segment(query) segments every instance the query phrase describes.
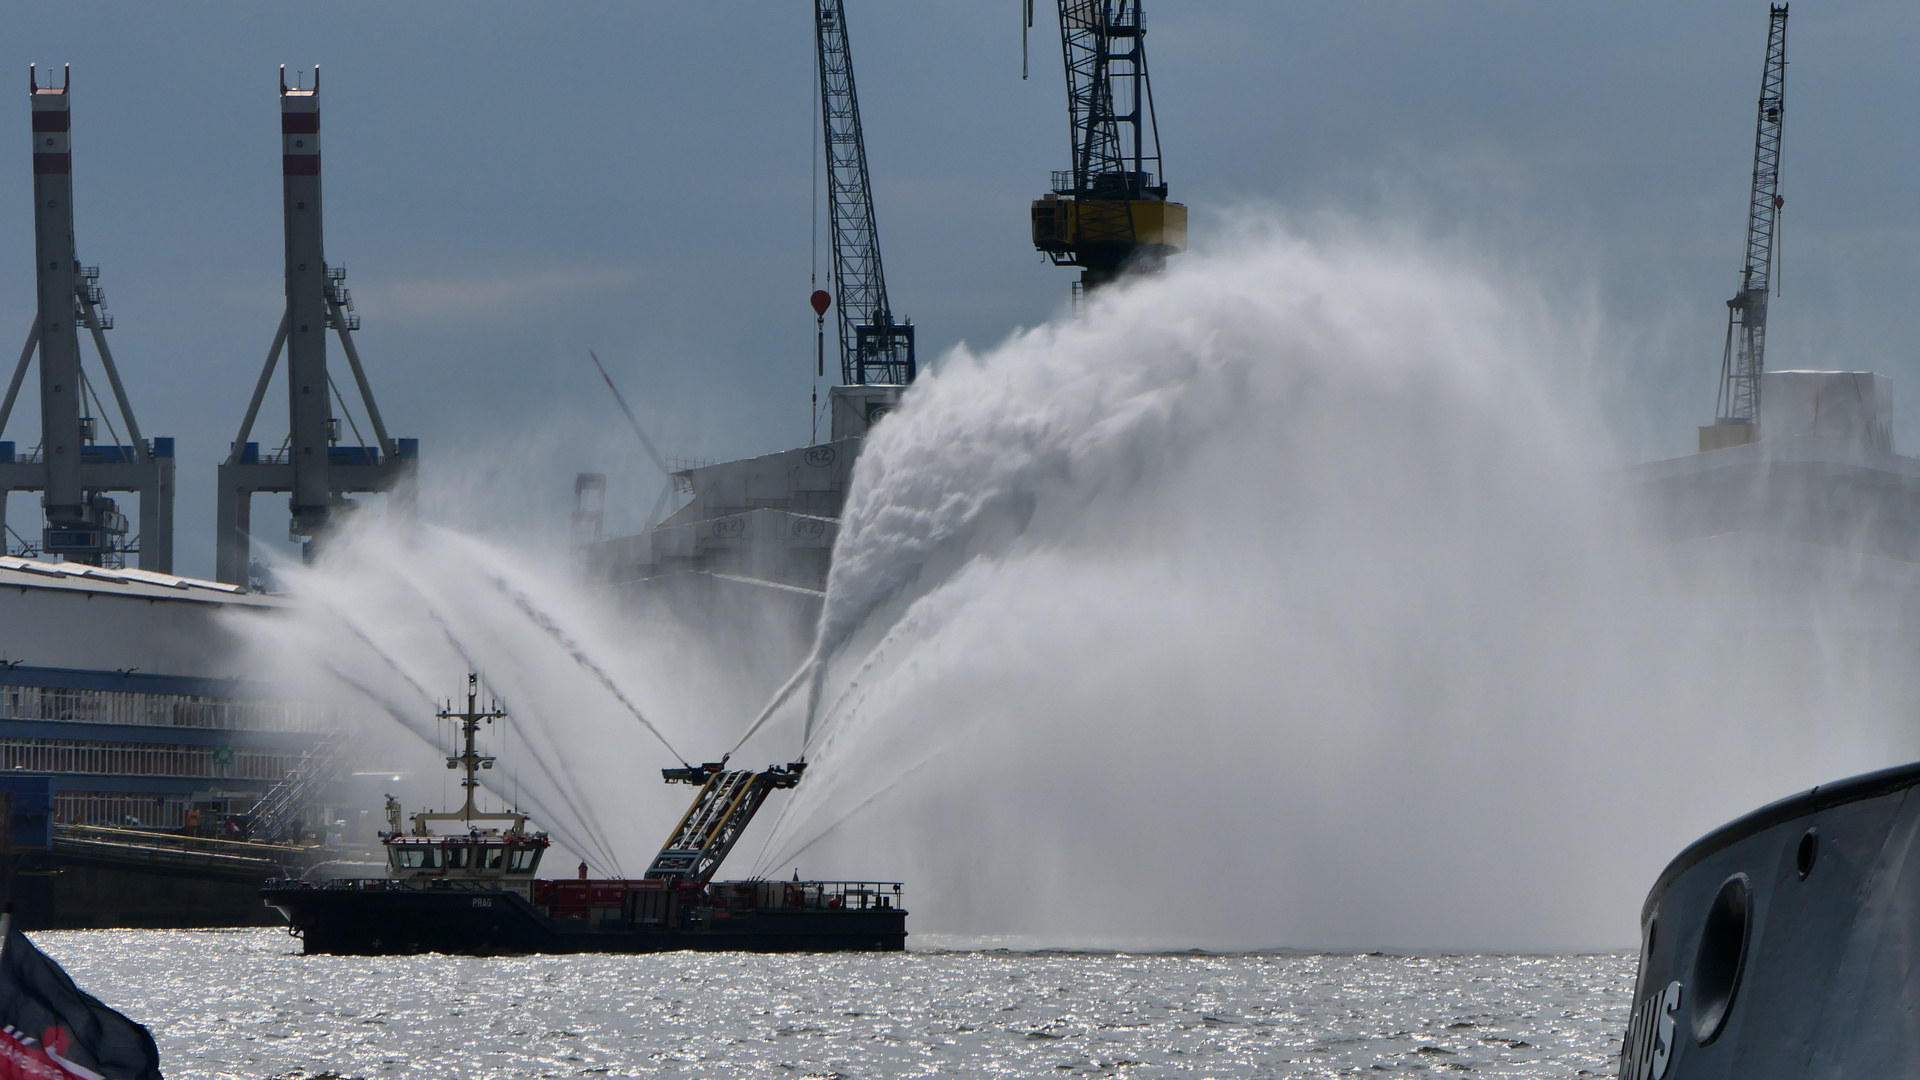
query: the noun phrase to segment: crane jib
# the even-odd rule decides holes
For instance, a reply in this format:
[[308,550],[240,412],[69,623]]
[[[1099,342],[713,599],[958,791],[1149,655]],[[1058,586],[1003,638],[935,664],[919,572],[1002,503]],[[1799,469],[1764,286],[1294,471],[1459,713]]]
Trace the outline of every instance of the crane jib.
[[917,373],[912,325],[893,316],[887,294],[842,0],[816,0],[816,35],[827,180],[829,220],[843,383],[853,385],[873,383],[899,385],[910,383]]
[[1702,450],[1754,441],[1757,435],[1765,347],[1768,295],[1773,286],[1777,255],[1776,240],[1779,215],[1784,202],[1779,193],[1779,170],[1783,119],[1787,4],[1770,5],[1768,41],[1757,111],[1754,158],[1748,207],[1746,240],[1740,290],[1728,303],[1728,321],[1714,427],[1702,430]]

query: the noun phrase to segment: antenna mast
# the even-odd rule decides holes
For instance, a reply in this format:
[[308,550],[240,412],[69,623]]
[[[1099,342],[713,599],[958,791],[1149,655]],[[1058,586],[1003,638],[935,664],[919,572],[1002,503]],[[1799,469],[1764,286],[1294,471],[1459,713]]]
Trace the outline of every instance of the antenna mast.
[[[1702,451],[1757,440],[1768,300],[1774,263],[1775,232],[1783,199],[1777,194],[1784,93],[1787,4],[1771,5],[1767,51],[1759,99],[1744,267],[1740,291],[1728,302],[1729,316],[1714,429],[1702,430]],[[1716,429],[1716,439],[1706,433]]]

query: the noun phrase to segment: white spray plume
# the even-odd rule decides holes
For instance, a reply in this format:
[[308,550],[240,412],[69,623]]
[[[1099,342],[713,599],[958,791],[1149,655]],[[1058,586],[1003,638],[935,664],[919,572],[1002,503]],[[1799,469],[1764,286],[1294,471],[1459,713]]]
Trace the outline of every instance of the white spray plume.
[[292,608],[281,619],[253,620],[247,636],[259,644],[257,663],[348,717],[360,719],[350,757],[358,765],[414,776],[399,794],[409,809],[458,806],[457,777],[440,766],[454,732],[434,722],[435,707],[464,693],[467,671],[481,675],[488,701],[497,696],[510,718],[484,735],[500,762],[480,777],[496,803],[516,801],[566,849],[558,858],[579,857],[600,873],[638,872],[682,809],[683,794],[662,784],[657,768],[679,764],[677,746],[714,748],[755,694],[763,696],[770,684],[750,676],[750,663],[719,670],[681,627],[608,619],[606,609],[581,590],[565,568],[431,525],[408,530],[369,518],[351,523],[333,540],[317,566],[280,568]]
[[983,356],[956,352],[925,377],[867,442],[847,504],[808,680],[812,768],[770,833],[757,870],[904,877],[917,932],[1023,936],[1052,943],[1559,949],[1632,943],[1639,900],[1664,861],[1706,828],[1788,790],[1912,755],[1914,681],[1869,632],[1881,609],[1854,592],[1810,596],[1756,581],[1747,567],[1675,569],[1674,550],[1648,542],[1587,388],[1595,361],[1548,291],[1400,237],[1332,230],[1313,240],[1277,234],[1100,295],[1085,318],[1024,332]]

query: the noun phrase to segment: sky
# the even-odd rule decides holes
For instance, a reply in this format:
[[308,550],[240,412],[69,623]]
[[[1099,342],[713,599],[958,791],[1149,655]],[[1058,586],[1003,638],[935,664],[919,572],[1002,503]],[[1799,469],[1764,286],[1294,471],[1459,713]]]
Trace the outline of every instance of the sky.
[[[178,440],[177,570],[211,574],[214,469],[235,433],[282,309],[276,70],[322,68],[328,262],[344,268],[364,322],[357,341],[391,432],[421,439],[427,513],[488,538],[535,547],[565,535],[574,472],[609,474],[609,531],[638,528],[660,485],[586,357],[596,349],[665,453],[685,460],[721,460],[787,448],[809,440],[813,350],[810,274],[827,263],[814,238],[815,93],[811,7],[797,3],[510,3],[144,4],[9,3],[0,65],[73,65],[73,157],[80,259],[97,266],[117,325],[110,338],[144,432]],[[1193,212],[1195,254],[1230,243],[1251,218],[1387,220],[1486,260],[1517,260],[1566,302],[1569,347],[1595,350],[1621,456],[1635,461],[1684,453],[1712,412],[1728,298],[1737,285],[1767,4],[1747,2],[1551,4],[1488,0],[1194,0],[1148,6],[1149,49],[1168,183]],[[960,6],[847,0],[849,29],[892,307],[918,324],[924,362],[963,342],[982,348],[1059,313],[1073,278],[1031,250],[1026,207],[1069,156],[1055,23],[1044,1],[1031,38],[1032,78],[1021,80],[1018,0]],[[1800,2],[1791,16],[1783,160],[1782,291],[1772,308],[1769,366],[1874,369],[1895,378],[1897,442],[1920,421],[1907,254],[1920,240],[1903,206],[1920,162],[1908,104],[1920,96],[1920,7],[1881,0]],[[24,335],[34,315],[26,101],[0,118],[0,259],[0,332]],[[284,434],[284,391],[275,385],[255,438],[272,445]],[[280,535],[278,496],[261,496],[253,521],[263,542]],[[32,446],[36,417],[25,407],[0,437]],[[13,527],[32,524],[25,494],[11,501]]]

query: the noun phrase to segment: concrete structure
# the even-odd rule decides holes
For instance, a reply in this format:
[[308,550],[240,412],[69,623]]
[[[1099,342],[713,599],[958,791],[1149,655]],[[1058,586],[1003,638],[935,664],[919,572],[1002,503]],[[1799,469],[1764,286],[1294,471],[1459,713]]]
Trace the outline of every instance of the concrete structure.
[[1759,440],[1633,467],[1625,475],[1649,500],[1657,528],[1667,541],[1749,548],[1763,562],[1783,558],[1802,566],[1825,550],[1850,568],[1862,566],[1857,555],[1920,565],[1920,459],[1894,454],[1891,428],[1892,388],[1887,377],[1859,372],[1780,371],[1764,373]]
[[1764,388],[1760,413],[1760,438],[1778,441],[1802,436],[1892,453],[1892,383],[1888,377],[1868,372],[1792,370],[1766,372],[1760,379]]
[[738,461],[689,469],[675,476],[694,495],[691,501],[647,534],[612,542],[633,555],[628,565],[648,564],[653,573],[712,571],[815,590],[824,589],[828,557],[860,441],[844,440]]
[[588,545],[585,554],[589,573],[631,591],[666,588],[704,596],[717,588],[711,580],[690,584],[687,575],[719,579],[747,589],[781,593],[780,602],[814,610],[825,585],[839,518],[862,442],[870,427],[898,405],[903,386],[868,384],[831,387],[829,402],[832,441],[748,459],[687,469],[674,474],[675,485],[693,498],[649,532]]
[[[257,492],[289,492],[290,535],[308,545],[321,536],[335,513],[347,507],[346,493],[390,492],[400,513],[411,513],[417,462],[417,440],[390,438],[350,333],[359,327],[341,269],[324,261],[320,142],[319,71],[315,68],[312,88],[289,87],[282,66],[280,86],[287,307],[227,462],[218,468],[215,578],[225,583],[246,584],[250,560],[252,495]],[[353,375],[376,445],[341,445],[341,417],[333,412],[336,401],[343,415],[349,412],[327,369],[326,332],[335,330]],[[287,356],[289,432],[284,450],[263,457],[249,436],[284,346]]]
[[[1920,640],[1920,459],[1894,454],[1889,424],[1890,384],[1883,377],[1851,372],[1771,372],[1763,375],[1762,412],[1757,441],[1629,468],[1623,511],[1634,515],[1651,530],[1660,588],[1682,589],[1716,618],[1711,633],[1727,635],[1723,644],[1764,643],[1764,654],[1777,658],[1846,656],[1856,672],[1905,670],[1914,641]],[[1888,715],[1909,714],[1920,705],[1909,680],[1873,678],[1855,688]]]
[[[40,491],[45,518],[39,551],[97,565],[116,562],[129,549],[126,518],[106,492],[133,492],[140,495],[138,557],[142,568],[164,573],[172,571],[174,468],[171,439],[144,440],[104,335],[113,323],[104,310],[97,269],[80,265],[75,248],[70,136],[70,78],[58,87],[39,87],[36,73],[30,73],[38,313],[0,408],[0,432],[6,427],[33,355],[39,354],[41,445],[22,456],[11,442],[0,442],[0,532],[5,524],[5,494],[12,491]],[[130,442],[121,445],[118,434],[102,403],[81,367],[81,332],[90,334]],[[101,423],[114,437],[109,445],[97,442]]]
[[743,460],[686,469],[673,474],[674,486],[691,499],[652,530],[584,545],[577,554],[588,578],[605,583],[623,609],[666,637],[661,646],[675,650],[687,671],[727,671],[723,693],[740,693],[742,709],[755,709],[804,656],[818,619],[843,505],[853,480],[855,462],[870,428],[898,405],[905,387],[887,384],[833,386],[828,399],[831,441]]
[[897,407],[905,390],[905,386],[889,384],[851,384],[829,388],[830,440],[835,441],[853,438],[864,438],[872,427]]

